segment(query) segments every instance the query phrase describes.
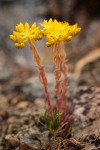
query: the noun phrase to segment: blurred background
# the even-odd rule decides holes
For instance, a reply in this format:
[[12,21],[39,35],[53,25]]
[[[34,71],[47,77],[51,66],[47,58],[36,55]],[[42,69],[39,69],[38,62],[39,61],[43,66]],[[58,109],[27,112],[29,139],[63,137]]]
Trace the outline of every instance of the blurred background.
[[[100,70],[100,0],[0,0],[0,80],[4,80],[10,77],[16,68],[20,67],[21,68],[29,68],[31,67],[35,68],[35,65],[33,61],[33,56],[27,45],[24,49],[15,49],[13,42],[9,38],[9,34],[13,34],[12,33],[15,28],[15,25],[22,21],[23,23],[28,22],[31,24],[35,22],[39,23],[46,19],[52,18],[61,21],[67,21],[71,24],[77,23],[82,29],[80,34],[75,37],[69,42],[65,46],[68,58],[69,67],[69,71],[72,77],[78,80],[80,84],[87,83],[90,85],[96,85],[94,84],[100,85],[100,76],[99,78]],[[52,48],[46,48],[44,39],[41,41],[35,43],[40,52],[42,59],[47,71],[53,71],[52,64],[53,60],[52,53]]]

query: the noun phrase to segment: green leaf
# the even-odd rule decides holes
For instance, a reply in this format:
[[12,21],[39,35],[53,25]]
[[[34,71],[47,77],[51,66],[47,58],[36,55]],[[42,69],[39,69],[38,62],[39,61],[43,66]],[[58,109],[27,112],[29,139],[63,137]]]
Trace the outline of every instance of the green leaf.
[[58,130],[58,129],[60,122],[61,114],[59,112],[55,112],[54,116],[53,121],[52,129],[54,130]]
[[51,127],[50,120],[50,115],[48,111],[46,111],[44,115],[44,119],[48,129],[52,128]]

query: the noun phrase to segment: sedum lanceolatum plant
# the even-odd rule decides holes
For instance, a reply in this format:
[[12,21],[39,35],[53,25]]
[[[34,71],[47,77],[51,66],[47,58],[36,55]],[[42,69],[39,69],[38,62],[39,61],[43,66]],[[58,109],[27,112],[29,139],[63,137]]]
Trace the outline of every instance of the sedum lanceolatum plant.
[[[46,111],[44,115],[45,122],[47,126],[47,127],[53,135],[55,135],[68,136],[70,131],[70,124],[72,120],[72,115],[74,106],[72,103],[69,107],[67,100],[68,82],[68,76],[67,78],[68,72],[68,67],[66,57],[66,53],[64,47],[64,43],[69,41],[73,38],[72,37],[76,35],[80,32],[81,28],[79,28],[77,24],[73,25],[69,25],[69,23],[67,22],[61,22],[56,20],[49,19],[48,22],[46,19],[45,21],[39,25],[43,28],[41,29],[35,24],[37,23],[33,23],[31,27],[27,22],[24,24],[20,23],[16,26],[15,30],[11,36],[10,34],[10,39],[15,42],[15,47],[18,48],[24,48],[25,44],[29,44],[31,50],[32,50],[34,57],[34,59],[37,64],[39,71],[39,77],[40,81],[43,85],[45,93],[45,97],[48,105],[48,109]],[[41,37],[46,37],[46,46],[48,47],[52,46],[53,47],[54,59],[55,69],[54,74],[56,83],[55,84],[55,88],[56,102],[55,106],[53,106],[49,91],[48,90],[48,83],[43,64],[42,64],[40,56],[37,49],[36,48],[34,42],[43,38]]]

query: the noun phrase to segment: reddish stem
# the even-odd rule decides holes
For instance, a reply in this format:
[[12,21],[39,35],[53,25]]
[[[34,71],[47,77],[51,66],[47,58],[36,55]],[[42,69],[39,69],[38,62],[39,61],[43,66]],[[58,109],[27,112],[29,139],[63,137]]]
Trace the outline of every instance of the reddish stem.
[[39,75],[40,80],[44,87],[45,95],[48,105],[48,109],[50,114],[51,123],[53,119],[53,108],[52,107],[50,95],[48,91],[48,84],[44,69],[43,65],[41,64],[41,60],[37,50],[35,46],[34,45],[30,39],[29,42],[29,43],[32,51],[34,55],[34,58],[38,66],[40,72]]
[[60,110],[61,96],[61,85],[60,87],[61,79],[60,81],[61,74],[61,63],[59,53],[59,45],[58,44],[54,46],[54,57],[55,69],[55,73],[54,71],[56,83],[55,87],[56,97],[57,95],[57,100],[56,101],[58,110]]
[[67,74],[68,72],[68,67],[65,60],[64,62],[63,60],[62,67],[62,71],[64,78],[62,82],[62,96],[63,94],[62,101],[62,110],[65,111],[66,107],[67,96],[68,86],[67,84],[68,80]]
[[66,104],[67,100],[68,85],[68,75],[67,77],[68,73],[68,66],[66,62],[66,52],[65,52],[63,43],[62,42],[61,54],[62,52],[61,58],[62,64],[61,65],[63,77],[63,80],[61,84],[62,88],[62,98],[61,109],[63,113],[62,114],[61,122],[64,122],[65,114],[66,116],[67,102]]
[[[56,85],[55,87],[56,91],[57,101],[58,110],[61,111],[62,115],[61,120],[61,124],[64,120],[64,115],[66,112],[67,105],[66,107],[67,93],[68,89],[67,84],[68,79],[67,76],[68,71],[68,67],[66,63],[66,53],[64,49],[64,46],[62,42],[59,42],[59,43],[55,45],[54,50],[54,62],[56,67],[55,72]],[[61,72],[62,71],[63,78],[61,81]]]

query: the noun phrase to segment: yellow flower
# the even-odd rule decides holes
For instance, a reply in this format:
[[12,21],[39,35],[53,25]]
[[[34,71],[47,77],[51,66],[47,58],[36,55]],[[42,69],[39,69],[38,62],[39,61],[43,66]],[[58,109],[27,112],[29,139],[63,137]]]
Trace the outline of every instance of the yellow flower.
[[51,19],[48,20],[50,21],[44,20],[44,22],[40,25],[44,27],[42,31],[44,36],[46,36],[47,41],[46,44],[48,46],[53,46],[53,45],[58,43],[62,41],[68,41],[72,39],[72,37],[80,32],[81,28],[78,27],[77,24],[71,26],[68,22],[62,22],[58,21],[55,19],[54,21]]
[[21,23],[17,24],[17,25],[15,29],[17,30],[12,32],[14,33],[11,35],[10,34],[10,39],[14,41],[15,43],[15,47],[19,48],[23,48],[25,45],[25,43],[28,43],[30,39],[32,41],[40,40],[42,37],[42,33],[40,29],[38,29],[40,28],[36,26],[36,23],[32,23],[34,24],[30,27],[30,26],[27,22],[24,24]]

